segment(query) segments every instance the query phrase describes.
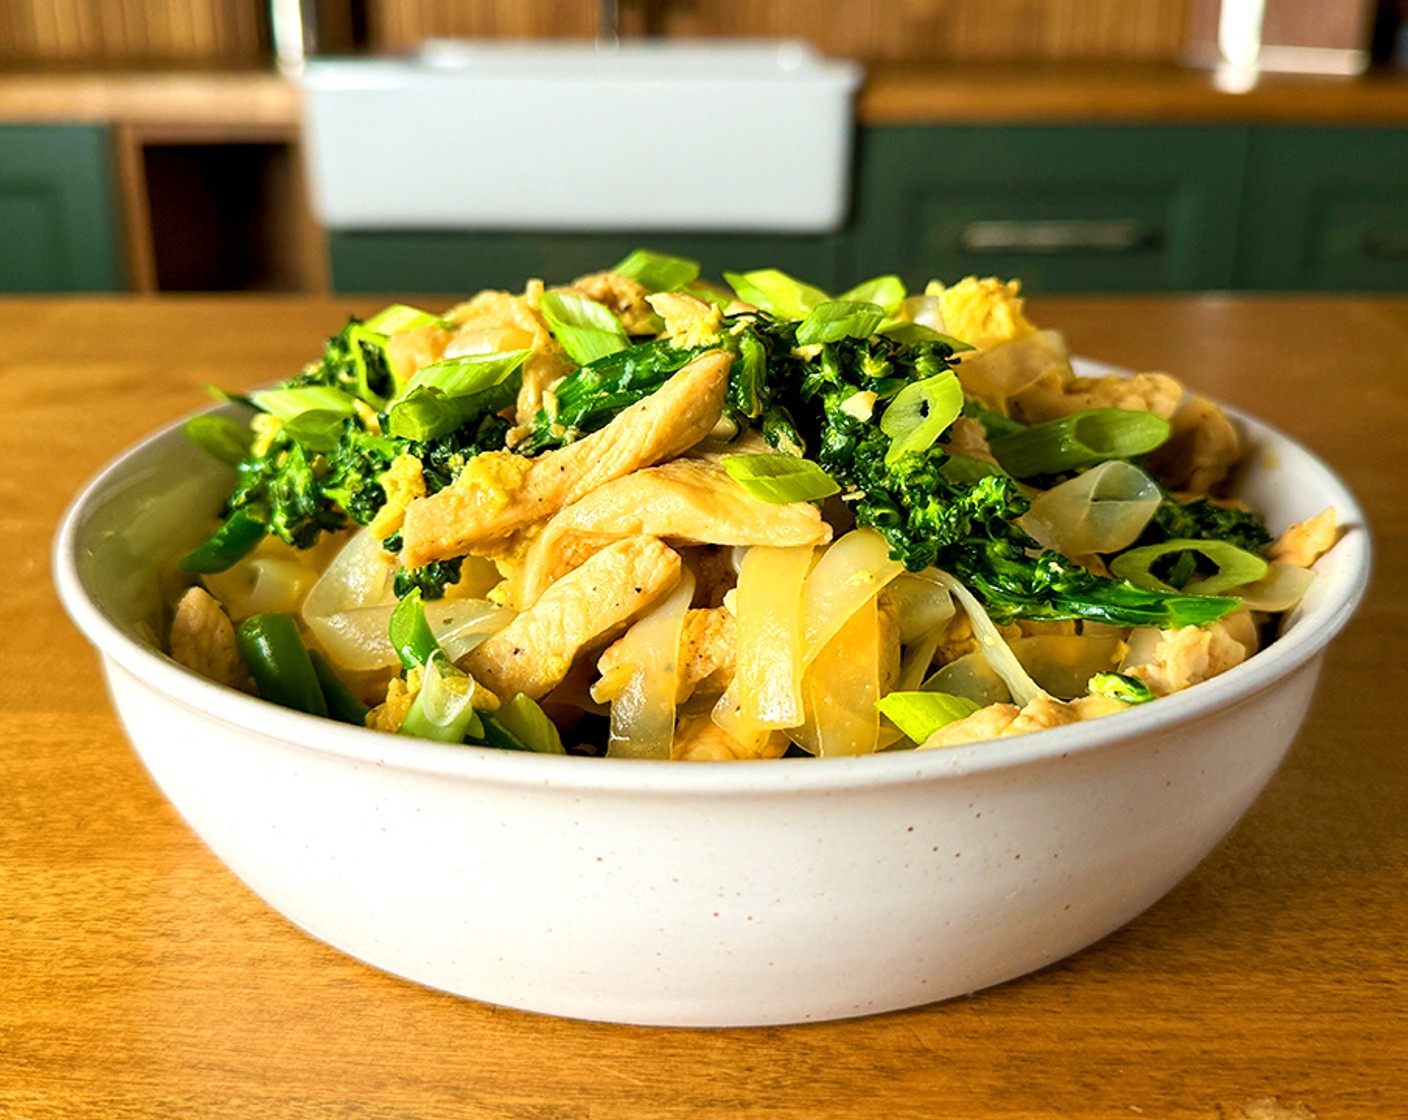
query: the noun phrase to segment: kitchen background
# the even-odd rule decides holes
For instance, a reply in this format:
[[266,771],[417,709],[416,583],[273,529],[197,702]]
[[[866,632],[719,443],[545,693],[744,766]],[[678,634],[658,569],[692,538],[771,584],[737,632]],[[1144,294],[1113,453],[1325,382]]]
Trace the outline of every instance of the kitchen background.
[[[723,268],[781,267],[831,289],[889,270],[912,282],[971,273],[1021,276],[1032,291],[1275,290],[1408,290],[1408,70],[1403,59],[1408,0],[740,0],[154,0],[7,0],[0,8],[0,292],[248,290],[453,293],[539,275],[553,281],[602,266],[640,244],[699,258],[714,276]],[[539,115],[465,111],[431,100],[402,119],[435,125],[416,158],[390,158],[374,134],[338,173],[394,199],[398,183],[435,178],[439,144],[494,165],[504,125],[533,140],[534,157],[502,168],[507,191],[528,180],[586,184],[610,175],[621,209],[610,221],[482,219],[419,224],[416,213],[328,223],[326,201],[310,194],[311,128],[300,86],[305,58],[415,56],[429,40],[683,42],[700,38],[805,40],[826,58],[855,60],[865,77],[847,111],[839,218],[787,233],[748,221],[749,188],[735,188],[738,220],[700,229],[637,220],[642,192],[727,167],[762,182],[779,174],[747,141],[770,117],[766,97],[750,112],[729,111],[738,146],[711,137],[661,179],[648,159],[684,126],[623,82],[594,119],[604,150],[623,141],[640,155],[597,168]],[[789,155],[780,174],[808,182],[836,153]]]

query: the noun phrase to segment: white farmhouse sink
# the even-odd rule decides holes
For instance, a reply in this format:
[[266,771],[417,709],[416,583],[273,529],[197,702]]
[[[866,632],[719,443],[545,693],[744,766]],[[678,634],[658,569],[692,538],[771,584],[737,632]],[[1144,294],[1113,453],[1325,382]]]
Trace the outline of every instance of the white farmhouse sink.
[[416,60],[312,60],[304,76],[307,148],[315,207],[325,226],[338,229],[430,228],[817,232],[835,229],[845,218],[848,192],[853,96],[862,72],[856,63],[827,60],[800,43],[650,42],[607,47],[587,43],[493,44],[432,42]]

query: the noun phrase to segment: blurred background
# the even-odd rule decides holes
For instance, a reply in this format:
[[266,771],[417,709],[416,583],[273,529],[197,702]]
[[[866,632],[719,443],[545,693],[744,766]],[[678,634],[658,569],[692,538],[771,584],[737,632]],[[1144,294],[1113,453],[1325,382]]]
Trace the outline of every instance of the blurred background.
[[[832,290],[892,270],[912,283],[973,273],[1021,276],[1030,291],[1408,290],[1408,0],[618,0],[6,0],[0,7],[0,292],[125,291],[461,292],[484,286],[519,286],[527,275],[558,281],[605,266],[640,244],[702,260],[707,272],[777,266]],[[775,217],[805,187],[826,204]],[[688,185],[719,206],[689,202]]]

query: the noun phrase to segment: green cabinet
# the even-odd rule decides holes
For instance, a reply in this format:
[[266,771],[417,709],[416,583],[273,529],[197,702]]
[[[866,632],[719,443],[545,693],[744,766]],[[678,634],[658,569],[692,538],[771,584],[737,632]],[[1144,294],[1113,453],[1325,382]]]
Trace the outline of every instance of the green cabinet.
[[844,234],[807,236],[756,234],[665,234],[661,233],[615,234],[527,233],[452,230],[448,231],[333,231],[328,240],[335,288],[340,291],[385,293],[410,292],[463,293],[485,288],[520,289],[527,278],[536,277],[555,284],[610,266],[635,248],[642,246],[700,261],[706,275],[718,279],[724,270],[777,267],[826,287],[845,287],[848,238]]
[[1232,276],[1247,133],[1242,128],[1117,126],[873,127],[862,136],[854,242],[857,273],[897,271],[910,283],[975,274],[1021,277],[1028,290],[1163,290],[1226,287]]
[[108,129],[101,125],[0,125],[0,292],[112,291],[124,287],[119,215],[114,185],[113,160]]
[[1283,128],[1252,130],[1243,223],[1235,279],[1236,287],[1256,289],[1408,290],[1408,131],[1382,128]]

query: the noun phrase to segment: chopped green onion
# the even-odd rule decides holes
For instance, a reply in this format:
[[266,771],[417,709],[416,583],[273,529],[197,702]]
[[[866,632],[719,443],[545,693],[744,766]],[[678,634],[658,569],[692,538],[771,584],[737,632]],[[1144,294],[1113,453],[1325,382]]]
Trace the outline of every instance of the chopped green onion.
[[398,730],[398,734],[449,743],[461,743],[467,738],[481,739],[485,729],[472,703],[479,686],[472,677],[456,667],[438,647],[425,664],[422,685]]
[[768,366],[766,347],[752,328],[746,328],[737,337],[738,355],[737,365],[730,372],[728,388],[729,404],[748,419],[757,419],[762,413],[764,405],[763,388],[766,381]]
[[313,409],[299,414],[284,423],[282,432],[308,451],[326,453],[331,451],[337,446],[347,415],[329,410]]
[[439,646],[426,618],[420,590],[416,588],[399,601],[391,616],[388,634],[391,645],[398,655],[406,672],[425,665],[434,653],[439,651]]
[[[1149,589],[1203,596],[1217,596],[1232,589],[1261,579],[1268,572],[1268,564],[1264,559],[1224,541],[1208,540],[1174,539],[1156,544],[1135,548],[1116,556],[1110,563],[1110,572],[1117,577]],[[1189,582],[1180,590],[1156,576],[1152,570],[1157,562],[1168,556],[1181,553],[1199,554],[1218,568],[1216,574]]]
[[616,315],[602,304],[573,293],[553,291],[543,295],[538,306],[553,334],[572,359],[581,366],[629,347],[630,340]]
[[192,442],[215,458],[231,465],[236,465],[243,460],[248,453],[253,440],[253,434],[249,426],[221,416],[202,415],[191,418],[184,426],[185,433]]
[[679,290],[694,282],[700,274],[700,264],[692,260],[670,256],[645,249],[636,249],[611,269],[618,274],[635,279],[650,292],[666,292]]
[[180,559],[178,566],[184,571],[195,574],[210,574],[225,571],[254,550],[267,534],[268,526],[263,513],[246,505],[237,510],[219,526],[211,536]]
[[537,703],[525,694],[519,693],[491,715],[482,716],[486,745],[542,753],[561,754],[565,752],[558,729]]
[[876,277],[855,286],[837,297],[837,301],[850,301],[874,303],[880,306],[887,315],[894,315],[906,297],[907,293],[904,283],[898,276],[891,274]]
[[237,644],[255,682],[259,695],[265,700],[314,715],[327,716],[328,710],[312,661],[291,615],[279,611],[253,615],[237,629]]
[[905,386],[888,405],[880,419],[881,431],[892,438],[884,462],[890,466],[906,453],[926,451],[962,412],[964,400],[962,387],[953,371],[947,370],[937,375]]
[[357,726],[364,726],[369,709],[346,685],[323,655],[316,650],[309,650],[309,656],[331,718]]
[[1087,688],[1088,694],[1092,696],[1111,697],[1132,705],[1151,701],[1155,698],[1153,692],[1145,682],[1135,677],[1115,672],[1099,672],[1090,677]]
[[892,692],[876,701],[876,708],[903,733],[917,744],[921,744],[942,727],[961,719],[979,710],[979,704],[965,697],[939,692],[911,691],[907,692]]
[[445,359],[423,367],[407,383],[404,392],[409,393],[417,389],[433,388],[447,397],[459,397],[478,393],[501,383],[522,365],[530,353],[527,349]]
[[1154,450],[1168,439],[1171,429],[1168,421],[1151,412],[1098,407],[992,439],[990,445],[995,457],[1010,474],[1019,478],[1077,470],[1109,459],[1126,458]]
[[743,302],[749,303],[781,319],[802,320],[815,306],[828,301],[829,296],[822,290],[802,282],[778,270],[767,269],[740,273],[724,272],[724,278]]
[[727,456],[722,460],[726,472],[752,496],[773,504],[817,500],[840,492],[840,486],[816,462],[781,452]]
[[326,412],[346,417],[355,414],[355,397],[341,390],[328,386],[309,385],[305,386],[257,391],[249,397],[256,407],[286,423],[305,412]]
[[875,303],[837,300],[820,303],[809,312],[796,331],[796,341],[800,346],[837,341],[846,338],[868,338],[885,318],[885,311]]
[[432,326],[447,329],[452,325],[441,317],[404,304],[391,304],[362,323],[364,329],[384,336],[406,330],[424,326]]
[[934,342],[946,344],[952,353],[956,354],[974,350],[974,346],[922,324],[904,321],[883,323],[878,333],[904,345],[912,346],[921,342]]

